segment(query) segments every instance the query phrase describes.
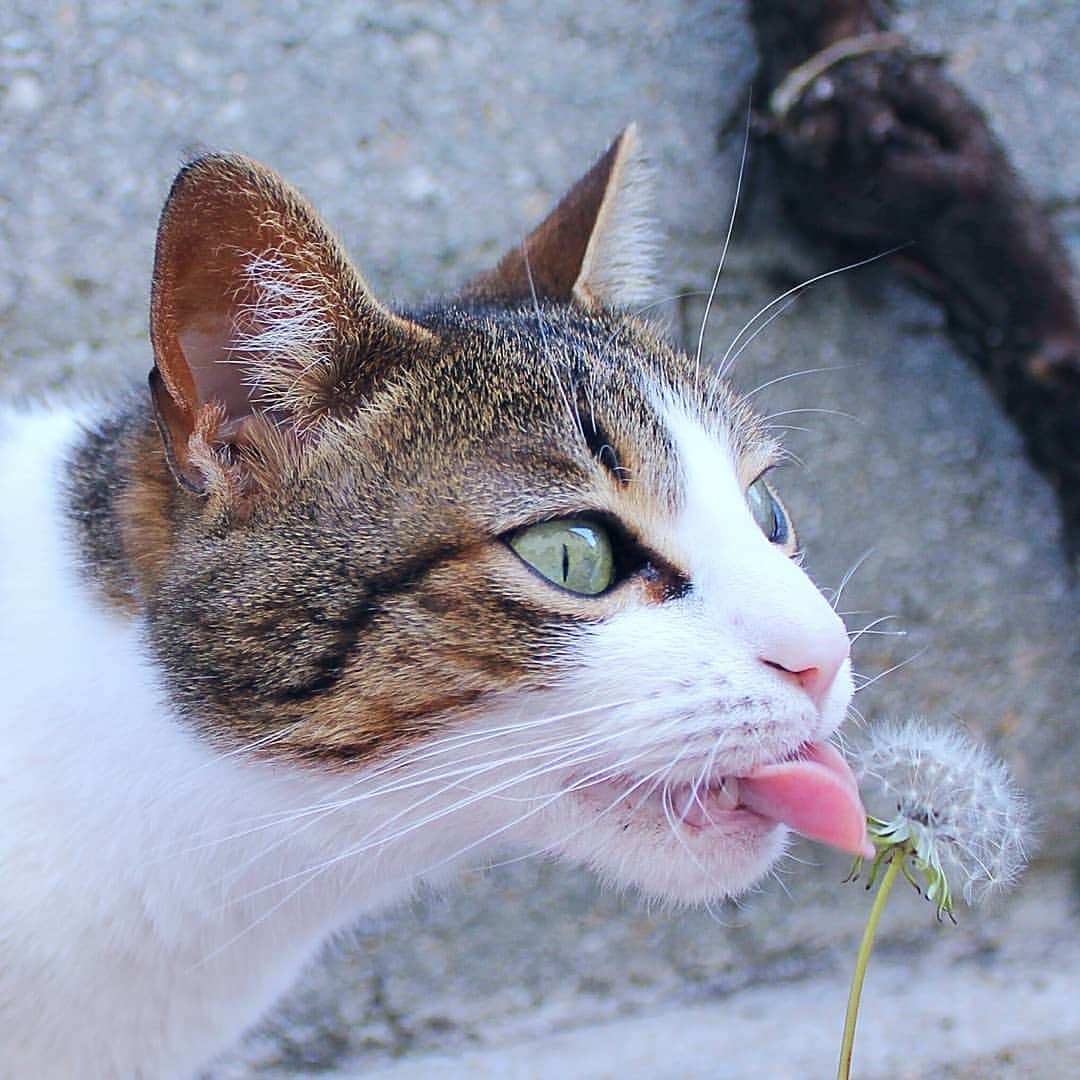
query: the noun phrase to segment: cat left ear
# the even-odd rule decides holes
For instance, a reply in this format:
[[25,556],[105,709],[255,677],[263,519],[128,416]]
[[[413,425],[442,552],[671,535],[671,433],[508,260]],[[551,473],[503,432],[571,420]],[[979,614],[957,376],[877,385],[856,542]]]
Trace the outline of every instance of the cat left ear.
[[159,225],[151,300],[151,334],[156,365],[149,377],[155,411],[173,474],[188,489],[202,494],[221,478],[249,488],[250,472],[282,457],[285,448],[316,439],[325,420],[357,409],[380,373],[412,359],[435,341],[431,332],[388,311],[376,301],[324,223],[299,192],[257,161],[234,155],[208,155],[184,167],[172,186]]
[[629,125],[587,173],[567,193],[548,217],[517,247],[507,253],[495,269],[476,278],[464,291],[467,298],[507,303],[527,301],[533,297],[577,304],[590,310],[602,307],[622,308],[647,301],[651,297],[654,255],[653,226],[649,213],[652,177],[641,153],[636,124]]

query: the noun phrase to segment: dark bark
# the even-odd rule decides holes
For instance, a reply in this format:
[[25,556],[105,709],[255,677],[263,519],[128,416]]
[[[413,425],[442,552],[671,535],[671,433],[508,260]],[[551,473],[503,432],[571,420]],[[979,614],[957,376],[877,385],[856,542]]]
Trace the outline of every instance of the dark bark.
[[1080,539],[1080,314],[1070,261],[1049,215],[1024,188],[978,107],[944,74],[939,60],[916,53],[901,36],[887,32],[888,6],[872,0],[752,0],[751,13],[761,58],[755,99],[764,104],[757,127],[775,158],[785,204],[806,230],[850,253],[868,255],[905,243],[896,264],[943,303],[952,337],[980,370],[1024,436],[1031,458],[1058,489],[1072,552]]

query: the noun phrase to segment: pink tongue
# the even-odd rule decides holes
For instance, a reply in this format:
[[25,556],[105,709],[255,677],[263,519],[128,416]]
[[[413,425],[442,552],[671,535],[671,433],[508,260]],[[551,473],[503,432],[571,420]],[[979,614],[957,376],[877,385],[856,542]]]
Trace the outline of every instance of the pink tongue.
[[861,801],[854,776],[843,757],[830,744],[811,744],[800,759],[759,767],[748,776],[739,778],[739,802],[762,817],[780,822],[807,837],[855,854],[872,857],[875,851],[866,834],[866,812]]

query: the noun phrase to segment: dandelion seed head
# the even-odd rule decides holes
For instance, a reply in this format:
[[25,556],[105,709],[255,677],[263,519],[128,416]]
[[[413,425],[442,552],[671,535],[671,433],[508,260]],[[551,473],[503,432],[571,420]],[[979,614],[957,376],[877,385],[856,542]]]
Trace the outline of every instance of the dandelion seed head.
[[894,832],[911,838],[924,861],[939,865],[942,860],[953,865],[963,880],[962,897],[972,904],[1013,883],[1027,862],[1026,847],[1031,817],[1026,799],[1013,783],[1004,764],[994,759],[962,729],[933,726],[922,720],[913,719],[906,722],[880,724],[873,728],[852,764],[868,809]]

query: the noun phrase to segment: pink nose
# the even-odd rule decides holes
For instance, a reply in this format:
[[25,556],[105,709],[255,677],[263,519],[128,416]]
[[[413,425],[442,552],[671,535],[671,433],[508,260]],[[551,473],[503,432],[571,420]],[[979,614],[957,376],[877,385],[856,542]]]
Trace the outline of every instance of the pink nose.
[[778,635],[761,658],[764,663],[794,680],[809,696],[819,706],[832,685],[850,650],[847,633],[837,618],[834,625],[818,628],[816,633],[794,632],[789,636]]

